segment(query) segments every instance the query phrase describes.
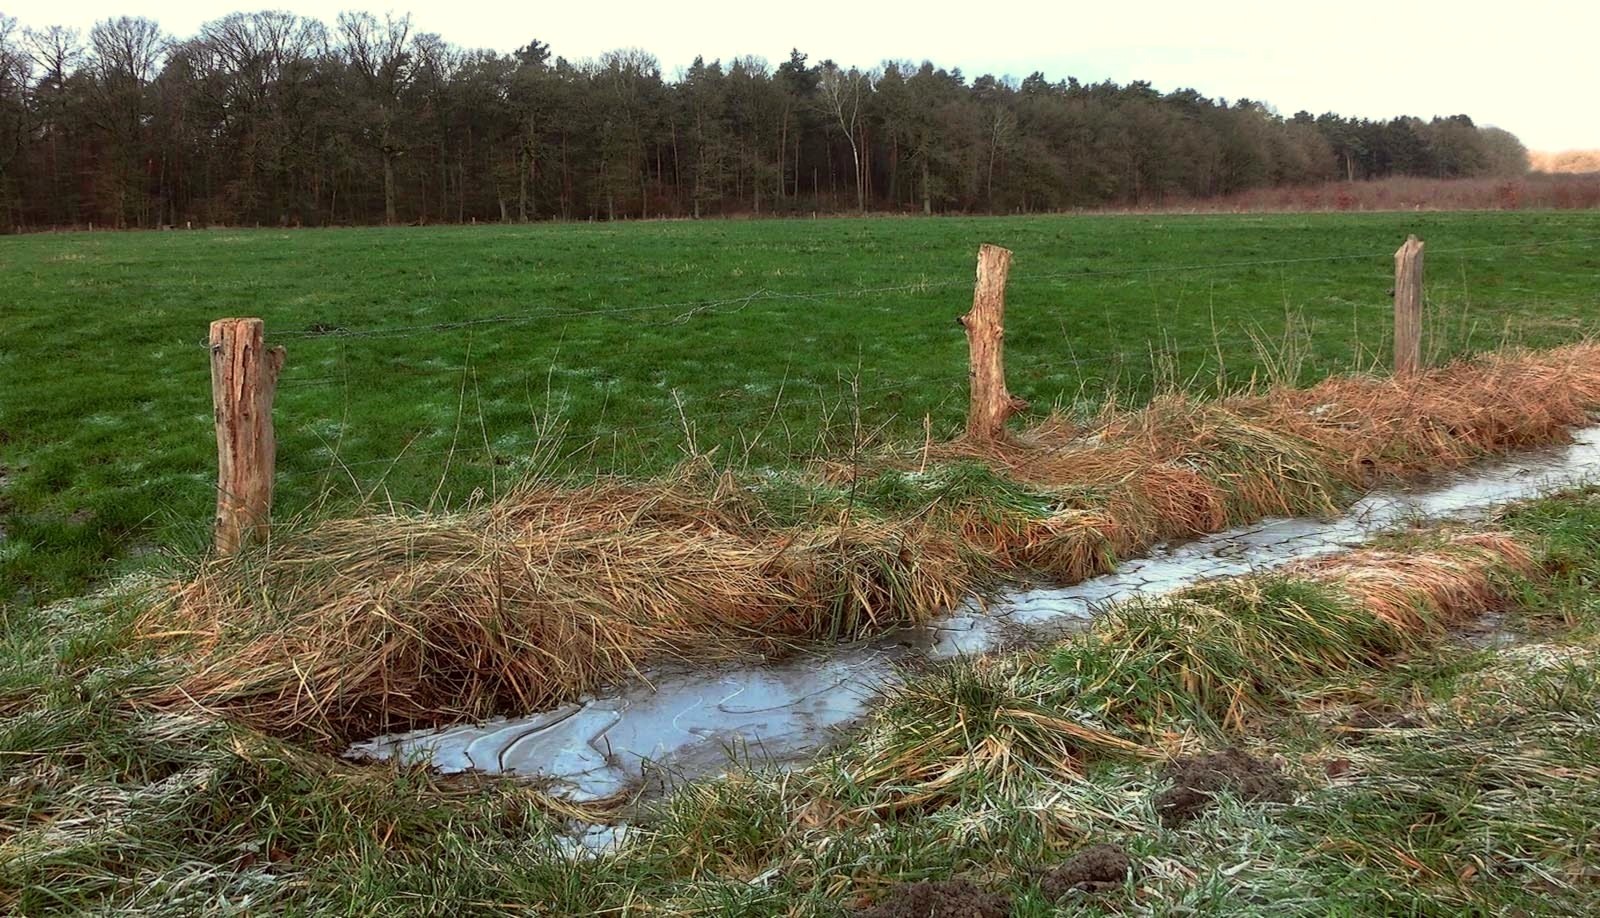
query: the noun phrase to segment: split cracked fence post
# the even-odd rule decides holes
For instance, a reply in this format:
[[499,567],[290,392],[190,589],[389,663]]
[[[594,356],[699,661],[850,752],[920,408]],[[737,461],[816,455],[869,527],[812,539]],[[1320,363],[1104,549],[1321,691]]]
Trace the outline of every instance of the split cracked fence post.
[[1004,437],[1006,421],[1017,412],[1027,409],[1028,403],[1007,391],[1003,362],[1005,290],[1012,252],[1004,248],[984,243],[979,249],[973,304],[969,312],[956,320],[965,328],[970,354],[969,380],[970,394],[967,434],[970,439],[992,441]]
[[1421,338],[1422,326],[1424,259],[1424,243],[1414,235],[1409,235],[1406,241],[1395,254],[1395,276],[1394,299],[1395,314],[1394,337],[1394,373],[1396,377],[1408,376],[1422,370]]
[[249,541],[264,538],[269,533],[275,460],[275,440],[272,411],[278,377],[286,357],[283,347],[265,348],[263,322],[260,318],[226,318],[211,322],[209,341],[215,426],[218,451],[218,486],[214,538],[215,550],[222,555],[233,555]]

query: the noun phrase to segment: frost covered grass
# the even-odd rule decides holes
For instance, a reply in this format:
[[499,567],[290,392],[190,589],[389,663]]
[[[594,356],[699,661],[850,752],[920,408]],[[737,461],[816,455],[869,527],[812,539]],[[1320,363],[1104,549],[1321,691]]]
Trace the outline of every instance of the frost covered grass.
[[[169,683],[173,665],[132,636],[132,611],[79,604],[34,612],[8,629],[0,701],[0,906],[25,915],[96,910],[161,913],[296,911],[416,913],[836,915],[909,897],[899,884],[958,878],[1007,901],[1012,915],[1283,912],[1290,914],[1584,914],[1600,903],[1594,829],[1600,822],[1599,617],[1600,495],[1578,492],[1517,507],[1494,523],[1496,536],[1454,531],[1400,534],[1379,549],[1263,580],[1223,581],[1171,599],[1172,616],[1226,608],[1239,625],[1149,640],[1147,606],[1112,613],[1096,631],[1057,647],[914,674],[846,744],[808,769],[781,775],[737,769],[629,810],[633,829],[616,851],[576,858],[562,839],[573,821],[600,818],[544,798],[532,784],[467,776],[444,779],[414,768],[351,766],[213,716],[142,712],[127,702]],[[1173,825],[1162,803],[1175,781],[1172,758],[1233,746],[1272,769],[1287,792],[1268,798],[1224,785],[1203,792],[1194,818]],[[1161,692],[1134,693],[1112,717],[1072,661],[1094,652],[1101,672],[1147,672]],[[1117,879],[1062,887],[1060,870],[1068,857],[1103,842],[1122,846],[1133,866]],[[1156,646],[1203,648],[1193,659],[1214,675],[1185,682],[1180,659]],[[1261,634],[1291,650],[1252,677],[1226,660],[1266,662]],[[1120,739],[1113,744],[1078,736],[1086,722]],[[1430,557],[1450,576],[1416,577]],[[1404,591],[1417,617],[1393,614]],[[1491,613],[1494,631],[1480,635],[1478,612]],[[1479,590],[1462,590],[1472,564]]]

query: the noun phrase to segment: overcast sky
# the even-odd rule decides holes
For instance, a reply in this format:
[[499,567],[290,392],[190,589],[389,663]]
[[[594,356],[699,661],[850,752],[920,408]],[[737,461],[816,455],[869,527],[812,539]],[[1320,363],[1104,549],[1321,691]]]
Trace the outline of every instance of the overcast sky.
[[[1051,79],[1147,79],[1163,90],[1190,86],[1213,97],[1260,99],[1287,115],[1301,109],[1370,117],[1467,113],[1478,121],[1512,130],[1533,150],[1600,148],[1600,111],[1593,94],[1600,79],[1600,3],[1595,0],[1449,0],[1349,0],[1311,5],[1300,0],[1121,0],[952,4],[922,0],[888,3],[634,2],[630,0],[479,3],[413,0],[392,7],[413,14],[416,26],[459,45],[508,51],[534,37],[551,45],[554,53],[575,60],[620,47],[639,46],[657,55],[669,77],[700,53],[708,59],[754,54],[778,64],[794,46],[818,60],[873,66],[886,59],[932,60],[942,67],[959,67],[970,77],[987,72],[1021,78],[1038,69]],[[236,9],[285,8],[330,22],[342,8],[365,8],[381,14],[390,7],[329,0],[290,0],[268,4],[163,0],[0,0],[0,8],[30,26],[61,24],[86,29],[97,19],[122,15],[148,15],[176,36],[190,36],[202,22]]]

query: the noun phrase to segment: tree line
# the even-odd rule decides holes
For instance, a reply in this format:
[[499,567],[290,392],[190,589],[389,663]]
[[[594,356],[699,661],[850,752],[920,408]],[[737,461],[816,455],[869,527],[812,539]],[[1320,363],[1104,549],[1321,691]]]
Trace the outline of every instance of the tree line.
[[1038,72],[1018,80],[892,60],[870,70],[794,53],[775,67],[756,57],[694,63],[669,80],[655,57],[636,48],[571,62],[534,40],[512,53],[463,49],[413,27],[411,17],[345,12],[331,25],[282,11],[224,15],[185,40],[166,35],[152,19],[125,17],[98,22],[86,34],[58,26],[26,28],[0,13],[0,228],[94,224],[119,227],[201,224],[308,225],[808,213],[819,210],[1009,213],[1170,202],[1263,187],[1407,175],[1449,177],[1523,173],[1528,155],[1513,135],[1460,116],[1377,121],[1303,112],[1285,118],[1260,101],[1210,99],[1188,88],[1162,93],[1147,83],[1051,81]]

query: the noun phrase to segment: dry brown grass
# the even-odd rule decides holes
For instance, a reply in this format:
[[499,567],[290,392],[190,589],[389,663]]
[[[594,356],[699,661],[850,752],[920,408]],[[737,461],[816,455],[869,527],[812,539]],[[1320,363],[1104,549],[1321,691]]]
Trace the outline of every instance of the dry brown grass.
[[1557,174],[1600,174],[1600,150],[1570,150],[1558,152],[1530,152],[1529,156],[1531,168],[1537,172]]
[[1359,489],[1424,473],[1451,469],[1488,455],[1559,442],[1600,404],[1600,345],[1586,343],[1549,351],[1492,354],[1429,371],[1407,380],[1365,375],[1333,377],[1306,389],[1278,388],[1208,403],[1180,393],[1163,395],[1141,410],[1110,415],[1087,429],[1054,416],[999,444],[951,443],[932,451],[937,458],[976,458],[1099,515],[1082,541],[1107,544],[1122,557],[1157,540],[1191,537],[1261,516],[1311,514],[1333,510],[1342,489]]
[[1584,344],[1553,351],[1489,356],[1406,379],[1339,377],[1304,390],[1277,389],[1211,403],[1171,394],[1138,411],[1111,414],[1085,430],[1053,417],[1001,445],[951,444],[919,452],[916,462],[976,459],[1049,497],[1051,510],[1040,516],[968,502],[888,518],[824,507],[801,525],[776,526],[734,478],[691,469],[675,480],[641,484],[610,482],[579,488],[537,482],[491,504],[454,514],[389,513],[316,521],[236,560],[212,560],[166,593],[141,619],[150,638],[169,643],[186,668],[180,685],[152,703],[219,708],[273,733],[335,743],[385,730],[539,709],[636,673],[647,660],[713,661],[780,650],[794,642],[846,638],[926,619],[984,583],[1037,574],[1068,582],[1098,573],[1155,541],[1196,535],[1258,517],[1331,511],[1348,489],[1460,464],[1484,455],[1559,441],[1600,402],[1600,345]]
[[694,498],[673,484],[654,488],[608,483],[585,489],[534,487],[478,510],[452,515],[372,515],[319,522],[238,560],[211,560],[143,619],[150,635],[182,643],[195,668],[160,705],[192,700],[221,708],[270,732],[338,742],[385,729],[482,717],[507,710],[536,710],[634,673],[642,660],[710,661],[772,651],[794,641],[843,638],[925,618],[963,595],[970,574],[953,541],[916,522],[868,520],[766,531],[728,511],[738,504],[718,496]]
[[1198,200],[1180,200],[1136,210],[1144,212],[1235,213],[1359,212],[1557,209],[1592,209],[1600,206],[1600,169],[1584,169],[1584,154],[1578,154],[1572,168],[1540,169],[1536,159],[1535,171],[1524,177],[1441,178],[1399,177],[1351,182],[1339,181],[1315,185],[1254,188],[1230,195]]
[[1314,443],[1331,460],[1338,476],[1357,485],[1424,471],[1453,468],[1484,455],[1560,442],[1569,430],[1585,423],[1600,400],[1600,345],[1585,343],[1548,351],[1493,354],[1452,364],[1409,381],[1377,377],[1334,377],[1306,390],[1280,389],[1245,404],[1241,410],[1259,414],[1270,426]]
[[1529,548],[1510,534],[1499,532],[1456,534],[1439,547],[1428,551],[1367,550],[1311,561],[1289,571],[1334,586],[1379,618],[1409,634],[1426,635],[1473,619],[1504,605],[1506,576],[1534,577],[1539,568]]

